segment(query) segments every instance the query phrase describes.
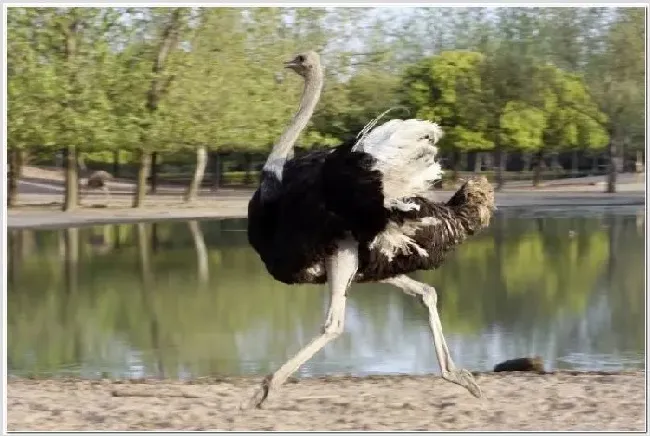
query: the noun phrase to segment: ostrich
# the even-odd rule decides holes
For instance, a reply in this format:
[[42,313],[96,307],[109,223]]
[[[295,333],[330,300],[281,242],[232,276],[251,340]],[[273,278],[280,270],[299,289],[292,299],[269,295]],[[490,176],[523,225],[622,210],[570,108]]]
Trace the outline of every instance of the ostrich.
[[430,327],[443,379],[464,387],[476,397],[481,397],[481,390],[468,370],[455,367],[444,338],[437,308],[437,296],[434,287],[416,281],[406,275],[417,270],[436,268],[442,263],[445,253],[471,235],[488,225],[494,208],[494,191],[485,178],[468,180],[447,203],[435,203],[423,197],[431,190],[431,182],[441,179],[442,169],[435,159],[437,151],[435,145],[442,135],[441,127],[432,122],[413,119],[404,120],[394,119],[376,127],[377,119],[368,124],[356,138],[328,151],[314,151],[298,157],[291,156],[294,143],[307,124],[318,101],[323,82],[323,74],[318,54],[311,51],[298,55],[284,65],[304,78],[304,89],[299,107],[291,122],[275,144],[262,170],[260,184],[248,205],[248,239],[275,280],[288,284],[307,283],[328,284],[330,296],[329,306],[322,332],[277,370],[265,378],[250,400],[242,403],[241,408],[260,407],[271,392],[284,383],[291,374],[343,331],[347,292],[351,282],[377,282],[390,284],[419,299],[428,310]]
[[86,189],[102,189],[106,195],[108,200],[110,197],[110,193],[107,184],[107,182],[113,179],[112,175],[106,171],[102,170],[91,172],[91,174],[88,177],[86,184]]
[[[99,170],[90,172],[84,185],[87,191],[95,189],[101,189],[104,193],[106,197],[106,201],[110,199],[110,193],[107,184],[107,182],[113,179],[113,175],[103,170]],[[82,173],[88,173],[88,170],[85,164],[85,162],[82,156],[79,156],[78,162]]]

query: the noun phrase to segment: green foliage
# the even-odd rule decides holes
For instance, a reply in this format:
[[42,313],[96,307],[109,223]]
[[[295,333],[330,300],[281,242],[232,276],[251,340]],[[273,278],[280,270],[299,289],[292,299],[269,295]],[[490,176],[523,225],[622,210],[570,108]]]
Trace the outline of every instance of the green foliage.
[[[397,92],[400,80],[393,75],[385,72],[363,69],[346,81],[336,82],[326,85],[319,107],[314,115],[305,140],[305,145],[336,145],[346,138],[359,132],[367,123],[371,119],[391,108],[398,108]],[[395,110],[395,116],[405,115]]]
[[[601,42],[603,49],[596,51],[590,59],[586,69],[586,74],[590,92],[601,111],[607,115],[607,120],[600,123],[617,142],[627,137],[639,136],[640,132],[645,129],[645,88],[646,84],[645,73],[645,10],[641,8],[620,8],[615,11],[612,22],[606,29]],[[643,146],[642,141],[637,141],[637,146]]]
[[442,53],[438,56],[428,58],[409,68],[404,75],[403,92],[403,101],[416,111],[416,116],[436,121],[445,127],[445,136],[440,144],[446,149],[483,150],[493,148],[495,138],[505,147],[529,152],[548,147],[581,147],[598,148],[606,144],[606,132],[597,124],[605,119],[589,96],[583,80],[575,74],[570,74],[551,66],[544,66],[532,63],[512,69],[512,54],[503,52],[487,57],[479,53],[458,51]]
[[245,78],[245,59],[240,55],[244,48],[244,32],[240,10],[227,8],[202,9],[196,19],[194,35],[190,42],[190,51],[182,54],[183,71],[176,78],[170,88],[168,97],[161,109],[159,143],[165,142],[168,147],[179,148],[207,145],[215,149],[221,144],[234,143],[238,137],[245,121],[241,101],[246,90],[242,83]]
[[[341,8],[8,8],[8,147],[60,149],[70,144],[87,153],[113,149],[176,151],[201,147],[259,152],[269,149],[295,110],[301,89],[301,79],[281,68],[281,62],[300,50],[316,49],[323,53],[326,81],[322,99],[306,132],[298,140],[302,147],[331,146],[355,135],[367,122],[390,107],[405,107],[408,111],[390,113],[395,117],[415,116],[440,122],[446,132],[440,146],[447,151],[491,150],[497,145],[528,152],[538,150],[601,149],[612,135],[642,145],[644,134],[644,10],[640,8],[416,8],[408,10]],[[154,68],[162,53],[161,69]],[[153,88],[158,97],[149,98]]]
[[102,70],[105,66],[104,47],[96,41],[96,35],[80,27],[90,21],[104,22],[109,12],[72,9],[68,11],[41,8],[33,9],[9,8],[8,21],[8,142],[10,147],[52,146],[61,147],[68,145],[106,147],[110,145],[110,120],[107,101],[101,87]]
[[576,74],[566,72],[556,67],[548,65],[536,68],[534,79],[537,95],[535,102],[543,111],[546,117],[546,125],[544,129],[544,148],[581,148],[598,149],[603,147],[607,144],[608,138],[607,132],[602,126],[606,121],[607,117],[599,109],[597,105],[593,100],[582,77]]
[[511,101],[507,103],[500,120],[501,134],[501,143],[512,148],[517,148],[526,151],[534,151],[543,146],[543,135],[546,125],[546,120],[545,113],[541,110],[519,101]]
[[486,138],[487,116],[482,107],[484,95],[481,73],[481,66],[485,58],[481,53],[459,51],[450,51],[431,58],[424,59],[406,71],[403,81],[403,104],[415,111],[414,116],[438,122],[445,130],[445,135],[439,145],[446,149],[479,150],[490,149],[494,144]]

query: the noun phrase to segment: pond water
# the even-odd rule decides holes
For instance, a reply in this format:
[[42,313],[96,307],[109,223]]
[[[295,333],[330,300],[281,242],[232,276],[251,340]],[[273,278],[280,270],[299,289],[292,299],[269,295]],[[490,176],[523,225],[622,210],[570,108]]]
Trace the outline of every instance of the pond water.
[[[10,375],[59,375],[129,377],[145,376],[183,378],[220,375],[265,374],[275,369],[320,331],[328,297],[323,286],[289,286],[273,281],[247,242],[244,219],[107,225],[56,230],[18,230],[9,232],[8,299],[8,367]],[[435,285],[439,294],[439,308],[447,341],[456,363],[471,370],[489,370],[501,360],[537,354],[542,356],[548,369],[609,369],[644,368],[645,321],[644,214],[641,206],[608,208],[528,210],[504,209],[498,212],[489,230],[469,240],[450,255],[440,270],[415,273],[414,278]],[[353,285],[348,302],[345,333],[301,368],[299,375],[439,372],[425,310],[416,300],[387,285]]]

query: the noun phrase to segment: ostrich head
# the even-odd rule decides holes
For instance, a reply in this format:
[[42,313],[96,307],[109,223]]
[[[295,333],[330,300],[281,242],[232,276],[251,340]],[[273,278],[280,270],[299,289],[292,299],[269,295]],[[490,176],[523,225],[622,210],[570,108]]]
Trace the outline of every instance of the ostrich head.
[[292,60],[284,63],[285,68],[289,68],[304,78],[309,78],[316,74],[320,74],[321,72],[320,56],[314,51],[308,51],[296,55]]

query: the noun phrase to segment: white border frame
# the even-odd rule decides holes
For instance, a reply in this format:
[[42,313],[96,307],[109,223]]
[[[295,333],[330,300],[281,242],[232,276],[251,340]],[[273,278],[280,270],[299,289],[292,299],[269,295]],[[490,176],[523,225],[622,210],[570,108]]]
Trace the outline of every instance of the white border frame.
[[[417,2],[399,3],[392,1],[356,2],[306,2],[298,0],[279,2],[274,1],[260,2],[237,1],[233,2],[204,1],[200,2],[190,1],[161,0],[154,2],[130,2],[126,0],[116,0],[112,2],[89,2],[9,1],[3,1],[2,41],[3,63],[2,79],[3,139],[2,161],[0,165],[2,172],[2,235],[0,239],[2,246],[2,255],[0,259],[2,266],[2,312],[3,316],[2,329],[2,384],[3,388],[2,409],[0,416],[3,434],[7,434],[7,361],[6,357],[7,327],[7,211],[6,203],[7,187],[7,82],[6,74],[7,54],[7,34],[6,27],[8,7],[28,7],[33,6],[70,7],[74,6],[87,7],[110,7],[120,5],[127,5],[136,7],[175,6],[200,7],[280,7],[284,6],[325,7],[398,7],[402,8],[415,7],[561,7],[586,7],[590,6],[617,7],[644,7],[646,11],[646,111],[645,115],[646,125],[646,167],[650,159],[648,155],[648,64],[648,2],[613,2],[599,1],[566,3],[561,0],[525,3],[520,1],[482,2]],[[648,429],[648,379],[647,375],[648,367],[647,352],[650,345],[648,331],[648,302],[647,291],[649,274],[648,263],[648,233],[649,229],[647,195],[649,186],[646,172],[645,210],[646,214],[645,227],[645,259],[646,265],[645,278],[646,294],[645,298],[646,310],[645,326],[646,342],[645,384],[646,388],[646,433]],[[488,432],[474,431],[473,433],[494,434]],[[101,430],[95,433],[106,433]],[[178,432],[161,432],[165,433],[180,433]]]

